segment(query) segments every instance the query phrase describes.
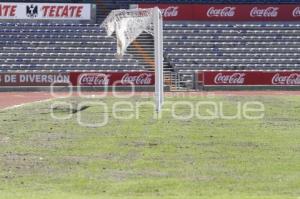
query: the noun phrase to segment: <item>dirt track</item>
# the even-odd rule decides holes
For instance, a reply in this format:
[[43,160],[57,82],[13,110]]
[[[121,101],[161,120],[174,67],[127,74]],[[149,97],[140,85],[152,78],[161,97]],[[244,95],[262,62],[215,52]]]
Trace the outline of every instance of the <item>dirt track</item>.
[[[18,105],[40,101],[52,99],[59,96],[61,97],[63,96],[67,96],[67,94],[63,93],[59,93],[55,96],[51,95],[51,93],[47,92],[4,92],[0,93],[0,109],[11,107]],[[268,95],[300,95],[300,91],[217,91],[215,92],[169,92],[165,94],[168,96],[196,96],[217,95],[224,95],[245,96]],[[154,94],[152,93],[136,93],[139,95],[145,95],[150,96]],[[84,95],[97,95],[97,93],[93,93],[92,92],[88,93],[84,93]],[[111,95],[111,93],[108,94]]]
[[50,94],[51,93],[37,92],[2,92],[4,93],[0,93],[0,109],[18,105],[26,103],[30,103],[32,102],[50,99],[52,98]]

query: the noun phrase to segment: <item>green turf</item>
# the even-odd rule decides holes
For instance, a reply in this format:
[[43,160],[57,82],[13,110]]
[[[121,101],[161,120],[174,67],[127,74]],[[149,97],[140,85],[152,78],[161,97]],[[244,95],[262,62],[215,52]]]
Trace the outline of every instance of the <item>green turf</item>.
[[[104,110],[95,105],[91,105],[86,109],[72,114],[72,118],[64,121],[51,119],[50,108],[51,102],[34,104],[11,110],[0,111],[0,198],[17,199],[51,199],[112,198],[133,199],[137,198],[144,199],[156,198],[163,199],[199,199],[203,198],[216,199],[255,199],[259,198],[274,199],[300,198],[300,97],[268,97],[259,96],[254,97],[190,97],[168,98],[166,108],[169,109],[175,102],[185,100],[195,104],[200,101],[212,101],[225,104],[224,113],[229,114],[235,113],[237,102],[260,101],[265,105],[265,118],[258,120],[248,120],[244,119],[228,120],[221,119],[209,120],[200,120],[195,117],[184,121],[177,120],[171,117],[170,112],[165,111],[161,120],[153,119],[151,105],[140,107],[140,118],[123,121],[112,118],[111,108],[114,102],[121,101],[114,98],[96,99],[84,99],[74,98],[57,100],[69,102],[76,105],[83,101],[88,102],[103,102],[109,104],[109,124],[100,128],[89,128],[78,125],[77,119],[79,112],[85,122],[99,122],[103,116]],[[68,110],[61,106],[55,106],[54,115],[59,116],[66,116]],[[125,101],[129,102],[151,102],[150,98],[135,97]],[[190,111],[185,107],[177,107],[177,114],[185,115]],[[131,113],[119,110],[118,114],[125,116]]]

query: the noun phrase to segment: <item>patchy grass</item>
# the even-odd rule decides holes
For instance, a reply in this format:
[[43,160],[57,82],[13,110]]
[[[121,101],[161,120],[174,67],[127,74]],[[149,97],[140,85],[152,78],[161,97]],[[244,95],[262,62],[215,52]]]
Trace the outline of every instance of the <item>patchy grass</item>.
[[[68,199],[95,198],[150,199],[154,198],[197,199],[203,198],[246,199],[267,198],[265,199],[300,198],[300,144],[300,97],[268,97],[264,96],[250,97],[230,97],[190,97],[168,98],[165,109],[170,109],[175,103],[183,100],[195,104],[201,101],[216,102],[218,106],[224,103],[223,112],[227,115],[234,115],[237,111],[237,103],[244,104],[248,101],[259,101],[265,105],[265,118],[257,120],[236,119],[232,120],[219,119],[209,120],[200,120],[195,117],[179,120],[172,117],[170,111],[164,111],[161,120],[154,119],[151,105],[144,105],[139,108],[140,117],[127,120],[113,119],[112,107],[114,103],[120,101],[114,98],[96,99],[84,99],[74,98],[57,100],[56,102],[71,102],[72,108],[52,102],[37,104],[7,111],[0,111],[0,198],[39,199],[63,198]],[[78,125],[78,116],[85,123],[99,123],[105,119],[105,113],[108,113],[108,125],[100,128],[91,128]],[[177,105],[175,114],[183,116],[190,114],[190,109],[184,105]],[[128,102],[152,102],[150,98],[137,97],[124,100]],[[51,117],[51,103],[55,117],[71,117],[65,120],[56,120]],[[201,114],[208,115],[207,109],[212,110],[212,106],[201,106]],[[119,109],[117,113],[120,116],[129,116],[132,112]],[[108,109],[96,105],[97,101],[108,104]]]

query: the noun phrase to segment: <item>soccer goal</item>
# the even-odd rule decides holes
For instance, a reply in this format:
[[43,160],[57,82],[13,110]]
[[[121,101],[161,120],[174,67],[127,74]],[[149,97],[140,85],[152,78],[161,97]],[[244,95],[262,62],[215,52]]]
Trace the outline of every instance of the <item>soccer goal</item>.
[[125,54],[127,49],[131,43],[135,40],[144,32],[148,33],[152,35],[154,39],[154,52],[155,74],[155,95],[156,111],[160,113],[164,99],[163,62],[163,27],[162,16],[159,8],[151,8],[147,9],[127,9],[113,10],[102,23],[101,27],[105,29],[109,37],[115,35],[117,42],[117,47],[116,58],[121,58]]

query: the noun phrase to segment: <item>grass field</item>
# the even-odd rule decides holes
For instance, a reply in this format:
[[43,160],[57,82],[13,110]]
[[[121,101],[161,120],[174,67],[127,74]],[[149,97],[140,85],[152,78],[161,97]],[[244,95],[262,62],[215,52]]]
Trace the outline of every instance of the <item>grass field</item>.
[[[265,118],[257,120],[238,119],[232,120],[221,119],[207,120],[200,120],[195,117],[184,120],[174,119],[169,112],[164,113],[162,119],[158,120],[153,119],[151,105],[140,107],[140,118],[127,120],[113,119],[111,109],[117,100],[113,97],[100,100],[109,105],[109,109],[105,110],[96,105],[87,104],[82,110],[73,110],[70,120],[52,120],[50,106],[54,102],[38,103],[0,112],[0,199],[41,199],[61,199],[97,198],[148,199],[152,198],[167,199],[199,199],[203,198],[216,199],[263,199],[279,199],[300,198],[300,97],[292,96],[281,96],[231,97],[227,96],[209,97],[202,97],[188,97],[168,98],[167,109],[174,103],[183,100],[194,103],[206,100],[224,104],[224,112],[232,115],[235,111],[237,102],[260,101],[265,105]],[[109,114],[108,125],[100,128],[91,128],[78,125],[78,113],[84,122],[100,121],[103,116],[103,110]],[[70,98],[56,100],[68,102],[76,105],[83,101],[99,102],[99,99],[88,99]],[[56,105],[53,113],[57,116],[67,116],[69,111],[66,107]],[[136,97],[126,100],[130,102],[151,101],[151,98]],[[188,108],[178,106],[176,112],[180,115],[188,115]],[[120,110],[117,114],[125,116],[130,113]]]

